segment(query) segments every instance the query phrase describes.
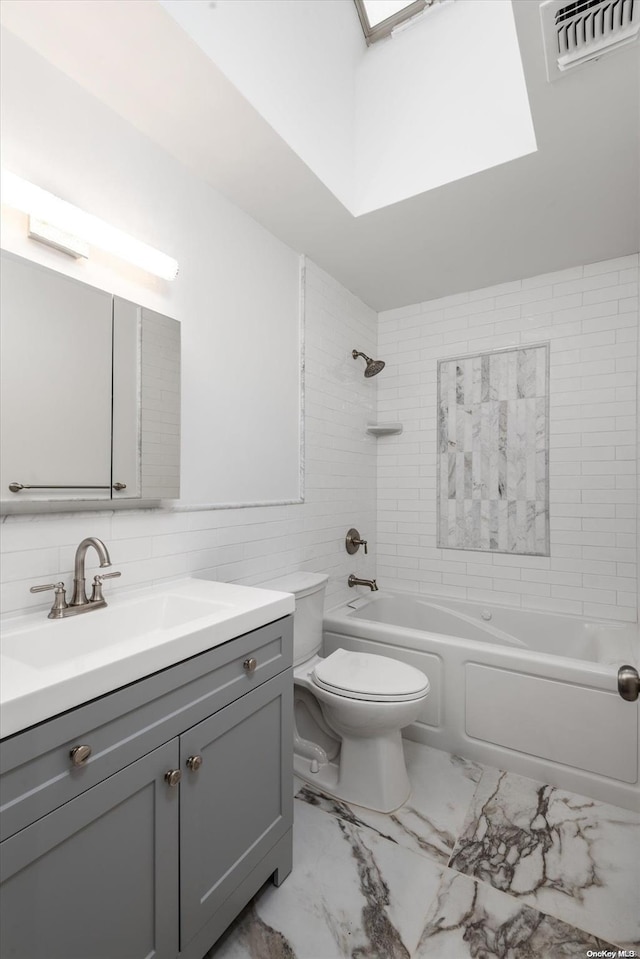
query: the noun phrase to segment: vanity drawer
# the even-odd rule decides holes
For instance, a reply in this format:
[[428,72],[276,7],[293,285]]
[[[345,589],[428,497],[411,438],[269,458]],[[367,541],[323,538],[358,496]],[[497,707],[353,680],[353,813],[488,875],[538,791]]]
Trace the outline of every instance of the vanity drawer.
[[[7,739],[0,745],[0,838],[4,839],[206,718],[292,665],[292,617],[286,617],[221,645]],[[81,746],[90,746],[90,755],[79,765],[74,765],[72,751]],[[73,754],[77,762],[83,758],[81,750]]]

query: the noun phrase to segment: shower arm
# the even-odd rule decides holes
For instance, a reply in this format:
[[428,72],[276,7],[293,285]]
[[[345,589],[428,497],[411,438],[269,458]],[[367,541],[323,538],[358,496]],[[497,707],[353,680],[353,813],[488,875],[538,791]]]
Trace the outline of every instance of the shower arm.
[[352,349],[352,358],[355,360],[359,357],[365,358],[366,368],[363,375],[367,378],[370,378],[378,374],[385,366],[385,362],[381,360],[374,360],[362,352],[355,349]]

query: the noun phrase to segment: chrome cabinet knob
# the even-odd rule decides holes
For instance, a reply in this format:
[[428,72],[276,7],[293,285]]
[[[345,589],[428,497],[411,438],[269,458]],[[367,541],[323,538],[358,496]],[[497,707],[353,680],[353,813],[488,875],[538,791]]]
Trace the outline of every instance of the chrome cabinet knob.
[[639,697],[640,693],[640,677],[636,668],[630,665],[622,665],[618,672],[618,691],[621,697],[627,701],[632,702],[636,701]]
[[250,673],[254,672],[257,666],[257,661],[254,657],[246,659],[243,663],[243,667],[246,671]]
[[172,787],[176,786],[180,781],[182,775],[180,769],[171,769],[166,772],[164,778],[168,785]]
[[201,755],[197,754],[189,757],[186,762],[187,768],[192,771],[196,771],[199,770],[203,763],[203,759]]
[[73,765],[77,767],[82,766],[87,762],[92,752],[92,746],[85,744],[75,746],[71,749],[69,754]]

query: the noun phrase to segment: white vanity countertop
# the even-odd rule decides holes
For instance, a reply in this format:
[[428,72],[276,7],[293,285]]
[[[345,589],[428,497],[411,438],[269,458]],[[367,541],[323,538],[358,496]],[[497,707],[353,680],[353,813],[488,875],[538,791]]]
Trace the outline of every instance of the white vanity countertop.
[[108,599],[108,607],[60,620],[49,620],[45,611],[4,620],[1,625],[0,650],[0,736],[5,737],[174,664],[294,612],[295,602],[291,594],[253,587],[194,579],[184,579],[143,589],[127,592]]

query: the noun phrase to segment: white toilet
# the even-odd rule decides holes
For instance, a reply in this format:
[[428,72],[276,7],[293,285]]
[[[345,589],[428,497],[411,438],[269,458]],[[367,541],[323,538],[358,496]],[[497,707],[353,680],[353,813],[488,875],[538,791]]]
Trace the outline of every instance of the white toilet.
[[320,657],[325,591],[328,575],[314,573],[296,572],[259,585],[294,594],[296,603],[294,623],[294,682],[295,686],[294,771],[299,777],[338,798],[377,811],[390,812],[405,803],[411,789],[405,765],[400,729],[415,720],[429,692],[429,679],[420,670],[391,658],[338,649],[326,658]]

